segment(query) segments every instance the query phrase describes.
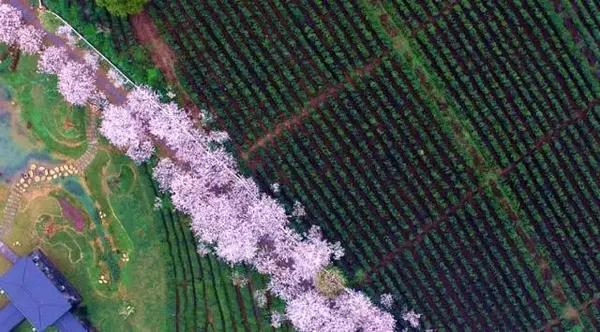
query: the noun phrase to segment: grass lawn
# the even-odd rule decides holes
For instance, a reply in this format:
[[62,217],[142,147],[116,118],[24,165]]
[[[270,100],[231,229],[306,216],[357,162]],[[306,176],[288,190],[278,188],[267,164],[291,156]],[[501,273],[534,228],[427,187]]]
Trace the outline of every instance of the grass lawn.
[[[154,217],[152,206],[154,197],[137,180],[136,168],[128,160],[113,152],[102,150],[86,174],[88,180],[80,183],[95,209],[106,214],[99,225],[93,222],[81,199],[58,187],[33,193],[35,196],[23,204],[10,233],[1,238],[20,254],[26,254],[35,247],[41,247],[82,294],[83,298],[83,313],[100,331],[168,331],[166,308],[169,302],[167,295],[168,286],[163,244],[159,222]],[[60,197],[66,197],[86,215],[86,226],[83,232],[77,232],[63,215],[58,201]],[[110,191],[105,179],[116,177],[123,169],[127,169],[130,176],[127,182],[127,190]],[[100,275],[109,276],[107,258],[110,254],[116,258],[120,279],[104,284],[99,283]],[[97,227],[101,227],[104,235],[110,239],[107,246],[100,241]],[[9,266],[0,260],[0,269],[4,270]],[[125,310],[130,305],[134,311],[128,315]],[[121,259],[127,253],[128,261]],[[20,329],[28,330],[26,326]]]
[[[34,136],[41,141],[48,151],[61,156],[75,158],[83,154],[87,146],[85,132],[87,117],[83,109],[66,104],[56,89],[56,78],[37,73],[36,59],[29,56],[21,56],[17,69],[14,73],[9,70],[10,60],[0,64],[0,83],[8,88],[11,95],[20,110],[20,119],[26,123],[25,127],[29,128]],[[5,47],[0,46],[0,52],[4,51]]]

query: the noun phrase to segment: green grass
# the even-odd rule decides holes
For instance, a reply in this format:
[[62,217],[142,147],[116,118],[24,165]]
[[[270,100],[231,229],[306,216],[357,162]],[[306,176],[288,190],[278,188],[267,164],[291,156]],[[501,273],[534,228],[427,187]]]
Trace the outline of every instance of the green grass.
[[63,25],[62,21],[54,15],[46,11],[39,15],[40,19],[40,21],[45,30],[50,32],[54,32],[58,29],[57,28]]
[[[37,73],[37,62],[35,58],[28,56],[21,56],[16,72],[9,71],[10,60],[0,64],[0,83],[8,88],[13,99],[19,107],[21,119],[27,124],[34,136],[42,142],[47,150],[59,155],[75,158],[83,154],[87,146],[85,129],[87,120],[84,109],[68,105],[62,98],[56,89],[56,78]],[[0,53],[5,49],[1,46]]]
[[[115,294],[121,298],[121,305],[127,303],[136,307],[136,313],[128,320],[111,320],[106,316],[106,321],[112,323],[103,329],[98,326],[99,330],[121,331],[134,330],[167,330],[169,317],[164,314],[169,301],[167,294],[168,281],[166,271],[168,262],[164,258],[164,247],[161,236],[162,232],[152,210],[154,196],[146,190],[144,182],[138,181],[134,166],[131,162],[115,152],[101,151],[86,173],[87,180],[86,184],[98,206],[108,217],[102,223],[111,239],[112,251],[128,254],[130,260],[126,263],[120,262],[121,278]],[[128,191],[114,193],[110,189],[105,180],[120,173],[121,168],[128,168],[132,173]],[[90,303],[87,308],[93,318],[94,304]]]
[[[89,191],[96,207],[109,215],[102,223],[103,232],[111,239],[109,248],[105,248],[98,239],[98,231],[92,227],[91,216],[87,216],[87,226],[83,232],[77,232],[62,215],[57,198],[69,195],[66,191],[56,188],[34,193],[37,197],[29,199],[18,214],[10,233],[1,238],[20,254],[26,254],[36,247],[41,247],[82,294],[86,315],[95,327],[102,331],[169,331],[173,325],[170,317],[165,313],[172,299],[168,297],[169,278],[166,272],[169,261],[165,259],[161,224],[155,219],[152,207],[154,196],[137,177],[135,165],[114,152],[103,151],[94,162],[91,169],[87,174],[88,181],[81,184],[85,187],[85,196]],[[112,170],[120,170],[121,166],[133,172],[129,190],[123,193],[113,193],[108,190],[103,179]],[[100,274],[108,275],[103,258],[107,250],[119,260],[119,253],[128,253],[129,262],[118,261],[121,278],[117,282],[107,285],[98,283]],[[127,305],[132,305],[136,311],[127,318],[118,313]],[[30,328],[24,323],[18,330],[26,331]],[[109,167],[113,162],[123,164],[118,167]],[[72,201],[77,202],[76,197],[70,197]],[[1,265],[5,271],[8,266]]]

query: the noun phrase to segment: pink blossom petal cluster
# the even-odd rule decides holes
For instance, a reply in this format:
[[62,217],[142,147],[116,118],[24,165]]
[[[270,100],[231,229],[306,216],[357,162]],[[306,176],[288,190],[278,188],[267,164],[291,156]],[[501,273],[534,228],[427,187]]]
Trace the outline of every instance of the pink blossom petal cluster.
[[0,42],[11,45],[15,43],[18,39],[19,31],[23,25],[22,16],[21,12],[16,8],[7,4],[0,4]]
[[55,75],[59,73],[69,60],[68,56],[67,51],[64,47],[50,46],[41,52],[40,57],[38,61],[38,70],[40,73],[51,74]]
[[17,43],[22,52],[32,55],[36,54],[40,52],[42,48],[42,44],[45,33],[43,31],[36,28],[30,25],[26,25],[21,27],[18,32]]
[[69,61],[58,71],[58,89],[66,101],[74,105],[83,106],[87,104],[94,95],[96,91],[96,79],[94,70],[89,65],[73,61]]

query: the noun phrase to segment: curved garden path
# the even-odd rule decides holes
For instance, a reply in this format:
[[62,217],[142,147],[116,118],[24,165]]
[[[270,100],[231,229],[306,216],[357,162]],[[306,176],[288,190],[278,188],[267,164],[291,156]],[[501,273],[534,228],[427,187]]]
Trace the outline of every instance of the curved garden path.
[[[58,166],[31,164],[22,176],[12,183],[0,222],[0,236],[6,234],[14,221],[24,194],[33,188],[37,188],[54,183],[59,177],[74,176],[79,175],[87,168],[94,158],[97,151],[97,137],[96,130],[97,110],[91,110],[89,124],[86,133],[88,146],[83,155],[76,160],[67,162]],[[102,70],[97,70],[96,75],[97,86],[112,104],[121,104],[126,98],[126,91],[113,85]],[[20,10],[26,23],[30,24],[40,29],[44,29],[40,22],[37,11],[25,0],[7,0],[6,2]],[[84,54],[81,50],[75,49],[66,44],[64,40],[51,33],[47,33],[45,39],[46,43],[65,48],[71,58],[81,59]],[[71,27],[85,43],[89,45],[90,50],[97,54],[125,78],[127,82],[135,86],[135,84],[86,40]],[[67,25],[69,24],[54,12],[47,11],[57,17]]]
[[86,129],[87,147],[86,151],[77,159],[66,162],[60,165],[48,165],[31,162],[28,167],[20,177],[14,180],[11,185],[4,209],[0,221],[0,237],[10,231],[10,227],[13,223],[25,194],[32,189],[48,186],[56,185],[57,180],[70,176],[77,176],[81,175],[94,159],[98,149],[97,132],[96,134],[97,122],[97,110],[93,109],[88,113],[89,117],[88,125]]

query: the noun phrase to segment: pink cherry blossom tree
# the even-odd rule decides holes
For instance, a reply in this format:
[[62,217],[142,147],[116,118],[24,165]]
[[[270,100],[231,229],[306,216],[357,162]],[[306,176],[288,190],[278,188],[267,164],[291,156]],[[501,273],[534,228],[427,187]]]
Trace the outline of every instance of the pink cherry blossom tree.
[[145,125],[147,125],[151,118],[160,113],[164,104],[160,101],[158,94],[148,87],[142,86],[141,87],[137,87],[128,94],[127,101],[127,106],[134,115],[137,118]]
[[42,47],[42,42],[45,34],[43,31],[36,28],[30,25],[27,25],[20,28],[18,32],[17,44],[21,51],[27,54],[33,55],[39,53]]
[[50,46],[43,50],[38,61],[38,70],[40,73],[51,74],[58,74],[63,68],[67,63],[69,59],[66,49],[62,47]]
[[[301,294],[287,302],[286,311],[286,316],[299,331],[326,331],[325,328],[328,323],[334,318],[334,314],[332,312],[332,306],[326,298],[320,295],[315,290],[310,290]],[[349,329],[344,326],[338,326],[339,331],[354,331]]]
[[396,322],[392,315],[377,308],[371,302],[363,293],[351,290],[347,290],[346,292],[335,299],[333,304],[335,317],[330,323],[332,327],[342,322],[346,322],[347,327],[346,331],[363,331],[382,332],[393,331]]
[[144,161],[151,156],[154,150],[154,146],[147,136],[141,123],[135,119],[133,115],[127,108],[113,105],[109,105],[102,113],[102,122],[99,131],[116,146],[127,151],[127,155],[135,161],[139,163]]
[[20,11],[14,7],[10,5],[6,4],[0,4],[0,42],[10,45],[12,45],[17,42],[18,38],[18,33],[23,24],[22,19],[22,15]]
[[21,12],[15,7],[5,4],[0,4],[0,41],[9,45],[13,51],[19,52],[20,51],[31,55],[36,54],[41,50],[43,38],[45,34],[44,32],[30,25],[24,24]]
[[62,94],[66,101],[74,105],[83,106],[92,98],[96,90],[95,78],[94,71],[88,65],[73,61],[67,61],[67,63],[62,67],[58,73],[58,91]]
[[323,297],[315,291],[308,291],[301,294],[287,303],[286,311],[286,315],[295,327],[300,331],[357,331],[388,332],[394,330],[395,322],[394,318],[388,313],[382,311],[375,307],[364,294],[350,290],[347,291],[335,299],[330,300]]

